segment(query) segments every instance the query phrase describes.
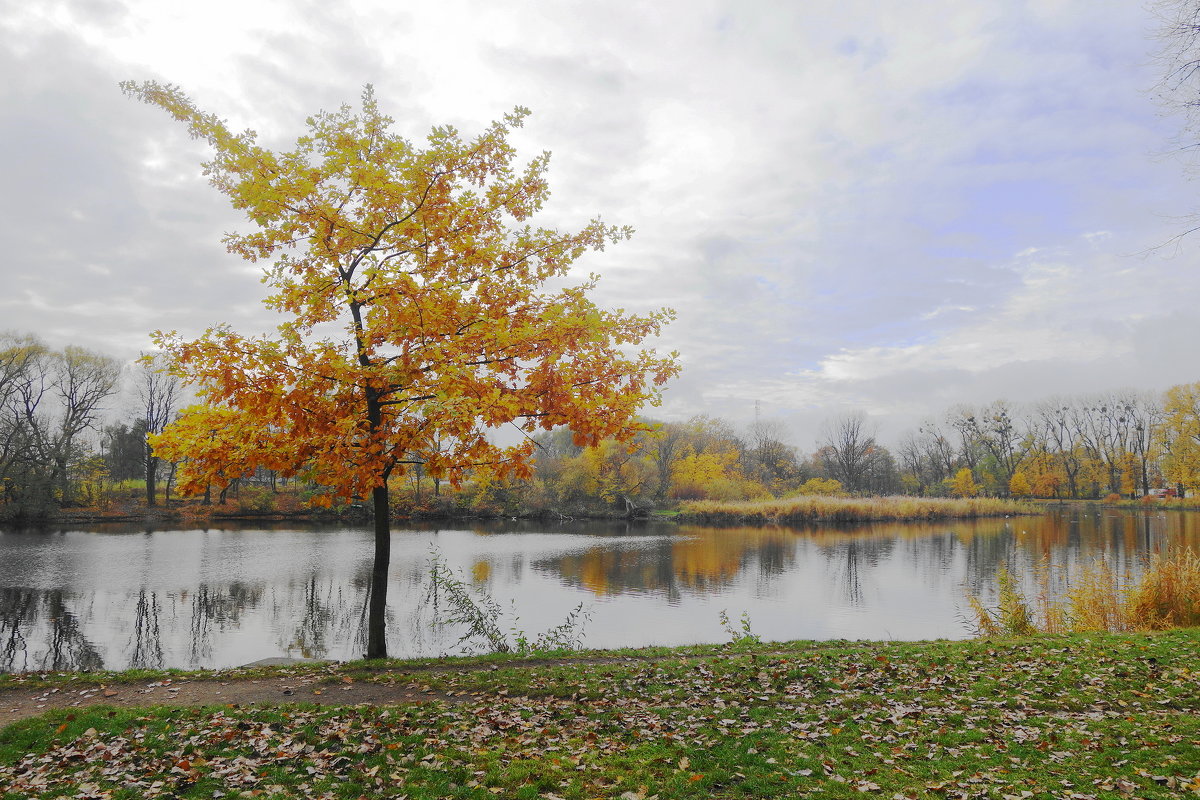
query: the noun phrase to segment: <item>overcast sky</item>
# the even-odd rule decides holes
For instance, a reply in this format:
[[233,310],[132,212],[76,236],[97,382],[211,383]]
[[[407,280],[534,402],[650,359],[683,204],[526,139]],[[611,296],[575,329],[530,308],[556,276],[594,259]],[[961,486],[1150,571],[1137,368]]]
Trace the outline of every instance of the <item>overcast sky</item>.
[[368,82],[402,133],[419,140],[433,124],[451,123],[472,134],[518,104],[534,111],[517,141],[524,155],[552,150],[550,214],[564,228],[596,216],[637,228],[635,239],[578,263],[603,275],[597,302],[638,311],[671,305],[680,317],[656,346],[680,351],[684,369],[655,415],[678,420],[703,412],[746,424],[756,413],[788,424],[793,442],[809,450],[822,420],[856,408],[868,411],[889,443],[921,419],[960,403],[1021,402],[1128,387],[1155,390],[1198,379],[1200,237],[1154,250],[1184,228],[1198,188],[1168,151],[1180,123],[1155,103],[1157,19],[1135,0],[1037,0],[1033,2],[662,0],[655,2],[365,2],[0,0],[0,276],[0,329],[37,332],[53,346],[75,343],[127,358],[149,346],[148,332],[161,327],[192,334],[221,321],[251,332],[271,325],[256,268],[224,253],[221,234],[247,228],[199,173],[205,150],[163,112],[122,96],[117,81],[153,79],[181,85],[201,107],[286,147],[311,113],[356,100]]

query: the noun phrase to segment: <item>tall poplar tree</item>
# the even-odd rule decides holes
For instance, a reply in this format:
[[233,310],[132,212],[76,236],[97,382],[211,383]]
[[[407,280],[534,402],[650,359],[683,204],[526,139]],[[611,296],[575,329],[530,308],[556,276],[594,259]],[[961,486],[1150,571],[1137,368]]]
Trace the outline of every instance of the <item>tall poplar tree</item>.
[[324,499],[372,497],[375,551],[369,600],[367,658],[385,657],[385,617],[390,535],[388,480],[419,463],[428,475],[457,482],[474,469],[527,477],[534,448],[532,437],[510,446],[497,446],[487,433],[511,425],[526,433],[567,425],[583,445],[611,436],[626,440],[640,428],[634,416],[678,370],[675,358],[637,347],[674,316],[668,309],[641,316],[598,308],[587,298],[598,277],[564,288],[548,289],[547,280],[564,278],[577,257],[628,237],[632,231],[593,220],[575,233],[533,226],[528,222],[548,198],[548,152],[520,167],[507,136],[530,112],[519,107],[476,137],[465,140],[452,126],[435,127],[420,147],[390,131],[393,120],[380,112],[371,87],[364,89],[360,113],[346,106],[308,118],[308,130],[288,153],[260,148],[253,130],[234,134],[219,117],[202,112],[176,86],[125,81],[125,93],[165,110],[213,148],[204,173],[256,229],[226,236],[227,249],[251,261],[265,261],[266,305],[286,317],[271,336],[245,336],[222,324],[195,340],[158,331],[155,342],[169,355],[173,372],[196,387],[202,401],[156,439],[156,450],[171,461],[187,459],[180,489],[195,491],[210,482],[221,485],[259,466],[287,475],[304,474],[329,489]]

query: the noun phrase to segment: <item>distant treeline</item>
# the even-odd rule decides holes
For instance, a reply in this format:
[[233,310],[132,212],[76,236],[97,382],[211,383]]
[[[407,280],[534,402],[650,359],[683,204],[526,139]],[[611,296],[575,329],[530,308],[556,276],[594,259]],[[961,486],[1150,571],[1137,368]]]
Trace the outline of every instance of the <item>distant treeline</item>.
[[814,494],[888,495],[1078,499],[1174,495],[1182,497],[1200,488],[1200,383],[1175,386],[1162,395],[1129,391],[1086,397],[1056,398],[1022,407],[999,401],[980,408],[958,406],[906,433],[894,451],[878,442],[865,414],[855,412],[827,421],[813,451],[807,456],[786,443],[782,427],[776,422],[757,422],[743,434],[725,421],[701,416],[685,423],[658,423],[629,447],[607,442],[597,448],[575,448],[566,432],[540,436],[543,449],[528,493],[535,503],[564,506],[595,499],[652,505],[681,500],[746,500]]
[[[559,513],[628,513],[674,506],[685,500],[746,500],[821,494],[1026,497],[1068,499],[1186,495],[1200,487],[1200,385],[1177,385],[1161,395],[1128,391],[1088,397],[1056,398],[1023,407],[999,401],[981,408],[958,406],[906,433],[893,450],[879,443],[866,415],[854,412],[828,421],[810,454],[790,445],[785,427],[773,420],[757,421],[744,430],[723,419],[700,416],[685,422],[645,421],[645,429],[628,442],[605,441],[594,447],[579,447],[569,429],[537,435],[537,458],[529,479],[496,481],[480,476],[455,489],[426,475],[419,462],[393,481],[396,512],[416,511],[521,514],[550,509]],[[110,357],[73,346],[54,351],[29,334],[0,333],[0,519],[45,516],[63,506],[111,504],[117,485],[149,504],[171,500],[175,471],[185,464],[160,461],[146,442],[179,414],[180,385],[152,359],[125,366]],[[234,464],[222,473],[234,477],[206,488],[205,502],[236,500],[254,512],[280,507],[281,476],[268,473],[242,474]],[[288,504],[321,491],[319,486],[294,475]]]
[[[158,430],[174,415],[179,383],[150,366],[125,366],[115,358],[74,346],[54,351],[32,335],[0,331],[0,520],[43,518],[63,506],[94,505],[115,480],[135,479],[143,486],[154,487],[158,463],[146,444],[147,431]],[[126,421],[114,421],[122,398],[137,409]]]

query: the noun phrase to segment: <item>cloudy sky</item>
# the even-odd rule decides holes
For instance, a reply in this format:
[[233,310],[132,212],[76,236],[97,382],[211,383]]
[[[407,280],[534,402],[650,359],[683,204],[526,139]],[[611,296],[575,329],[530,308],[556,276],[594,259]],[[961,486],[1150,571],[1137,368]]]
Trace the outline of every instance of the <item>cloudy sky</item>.
[[1200,236],[1163,248],[1200,206],[1171,143],[1181,124],[1156,103],[1158,20],[1137,2],[1098,0],[867,2],[811,0],[662,0],[652,3],[491,0],[165,3],[154,0],[0,0],[0,277],[0,329],[37,332],[53,346],[75,343],[127,358],[146,348],[156,327],[194,333],[221,321],[247,331],[267,328],[258,269],[224,253],[221,234],[246,227],[198,172],[206,151],[163,113],[122,96],[117,81],[152,79],[179,84],[201,106],[281,147],[296,137],[309,113],[355,101],[369,82],[401,132],[418,139],[434,124],[451,123],[470,134],[519,104],[534,111],[517,140],[523,154],[552,150],[550,215],[565,228],[596,215],[637,228],[634,240],[578,263],[603,275],[598,302],[634,310],[673,306],[680,317],[656,346],[680,351],[685,373],[667,390],[660,418],[708,413],[746,424],[756,413],[786,423],[796,444],[809,450],[822,420],[856,408],[870,413],[888,442],[918,421],[960,403],[1021,402],[1128,387],[1157,390],[1198,378]]

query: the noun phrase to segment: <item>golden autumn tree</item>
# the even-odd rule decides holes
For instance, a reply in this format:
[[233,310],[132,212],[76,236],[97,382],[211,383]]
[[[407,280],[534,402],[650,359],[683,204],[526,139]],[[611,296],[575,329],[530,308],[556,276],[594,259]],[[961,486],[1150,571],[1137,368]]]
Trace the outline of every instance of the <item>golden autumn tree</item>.
[[1022,499],[1032,494],[1032,486],[1023,468],[1020,467],[1014,471],[1008,486],[1010,494],[1015,498]]
[[1163,418],[1158,428],[1158,442],[1165,455],[1163,462],[1163,475],[1166,480],[1190,491],[1200,485],[1200,383],[1177,385],[1169,388],[1164,397]]
[[388,479],[420,462],[427,474],[457,482],[470,470],[525,477],[534,446],[531,438],[501,447],[487,434],[511,425],[526,433],[567,425],[581,444],[628,438],[639,429],[634,416],[678,369],[674,358],[636,347],[674,315],[668,309],[642,316],[600,309],[587,298],[598,278],[551,290],[545,283],[564,278],[577,257],[628,237],[632,231],[593,220],[575,233],[531,225],[548,196],[547,152],[520,166],[507,136],[530,112],[520,107],[472,139],[449,126],[434,127],[421,147],[392,132],[368,85],[359,113],[347,106],[314,115],[290,152],[275,152],[257,145],[254,131],[232,132],[220,118],[201,111],[176,86],[125,81],[125,93],[165,110],[213,149],[204,174],[253,225],[252,232],[227,234],[227,249],[251,261],[265,261],[266,305],[286,317],[271,336],[246,336],[220,325],[194,340],[159,331],[155,340],[170,356],[174,372],[196,386],[204,404],[158,438],[156,447],[169,458],[186,457],[193,491],[205,480],[229,480],[229,461],[241,475],[261,465],[285,475],[305,474],[338,498],[372,497],[375,552],[368,608],[368,658],[385,657],[385,617],[390,535]]
[[978,496],[981,488],[974,478],[972,471],[966,467],[962,467],[948,482],[950,491],[958,497],[967,498]]

